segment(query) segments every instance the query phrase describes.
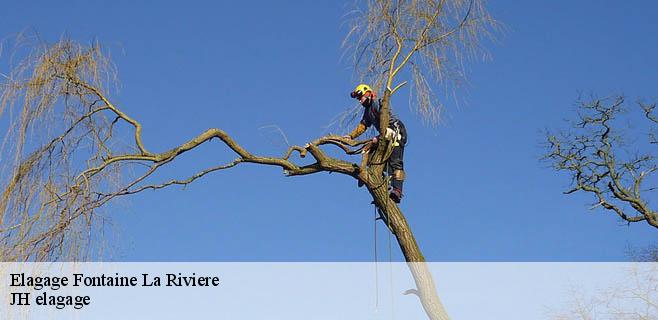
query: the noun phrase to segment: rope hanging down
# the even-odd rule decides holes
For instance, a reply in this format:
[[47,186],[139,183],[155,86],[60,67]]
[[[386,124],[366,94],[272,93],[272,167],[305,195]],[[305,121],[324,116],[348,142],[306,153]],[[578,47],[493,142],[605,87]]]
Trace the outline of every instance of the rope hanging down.
[[[379,311],[379,287],[378,246],[377,220],[382,220],[386,225],[389,231],[388,236],[389,274],[389,287],[391,307],[391,318],[395,320],[395,315],[393,279],[392,248],[392,231],[390,221],[386,213],[388,212],[388,201],[385,201],[383,211],[373,200],[374,212],[373,228],[374,236],[374,250],[375,274],[375,314],[377,315]],[[372,156],[376,149],[371,147],[374,143],[363,147],[362,153],[365,153],[367,166],[384,164],[385,168],[383,174],[384,181],[378,188],[385,185],[388,192],[391,187],[391,178],[389,174],[389,165],[388,161],[392,153],[400,133],[398,128],[391,134],[385,134],[386,149],[381,163],[372,163]]]
[[[374,249],[375,271],[375,314],[378,314],[379,308],[379,280],[378,261],[377,220],[382,220],[386,225],[388,229],[388,241],[389,275],[389,288],[391,308],[391,319],[395,319],[395,308],[393,291],[394,291],[392,255],[392,231],[390,221],[386,215],[388,203],[386,200],[384,210],[381,210],[374,201],[372,203],[374,207],[374,218],[373,222],[374,226]],[[394,145],[394,141],[388,140],[387,147],[384,158],[385,169],[384,172],[384,183],[386,187],[389,191],[391,177],[388,175],[389,169],[388,159],[392,152]],[[368,162],[369,166],[371,164],[369,160]]]

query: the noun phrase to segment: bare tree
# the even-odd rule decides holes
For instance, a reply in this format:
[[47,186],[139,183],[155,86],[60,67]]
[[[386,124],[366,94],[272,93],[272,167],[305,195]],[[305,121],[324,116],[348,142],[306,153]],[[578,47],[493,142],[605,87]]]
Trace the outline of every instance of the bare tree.
[[647,320],[658,319],[658,263],[636,263],[625,274],[625,281],[605,290],[601,291],[594,295],[587,295],[577,292],[572,292],[573,300],[565,310],[558,312],[553,312],[551,318],[557,320],[605,320],[609,319],[620,320]]
[[630,247],[627,251],[627,255],[632,261],[639,262],[658,262],[658,244],[653,244],[648,246],[642,247]]
[[[142,142],[142,125],[111,99],[108,88],[114,78],[114,67],[98,44],[85,45],[64,39],[52,45],[40,44],[5,76],[0,103],[0,114],[9,118],[9,128],[3,144],[3,154],[10,154],[1,182],[3,187],[0,202],[0,259],[7,261],[84,259],[88,253],[84,250],[104,217],[102,210],[110,201],[124,196],[175,185],[186,185],[205,175],[246,163],[280,167],[286,176],[308,175],[320,172],[334,172],[354,178],[366,186],[388,227],[397,239],[417,286],[406,292],[417,294],[430,319],[448,319],[423,256],[407,222],[399,207],[389,199],[384,166],[394,144],[382,135],[376,145],[369,141],[355,141],[334,135],[323,136],[301,146],[291,146],[280,156],[262,156],[247,150],[222,129],[208,129],[185,143],[160,152],[153,151]],[[417,109],[424,119],[436,119],[436,106],[430,99],[428,75],[441,82],[447,72],[457,70],[465,53],[475,52],[480,38],[493,23],[478,0],[402,1],[368,1],[357,11],[350,36],[359,68],[364,60],[369,62],[359,73],[384,86],[382,124],[388,124],[390,98],[404,82],[393,87],[399,77],[410,67],[418,98]],[[177,157],[209,141],[217,141],[236,155],[234,160],[201,171],[189,177],[161,182],[151,182],[153,174],[161,167],[172,164]],[[337,147],[347,155],[364,154],[359,163],[330,156],[323,150],[328,146]],[[312,164],[298,165],[293,158],[310,156],[314,160]],[[129,136],[130,143],[121,143],[124,136]]]
[[570,132],[555,134],[549,133],[547,139],[548,151],[544,159],[550,162],[556,171],[568,173],[571,178],[571,187],[565,194],[580,192],[592,194],[596,200],[591,209],[601,207],[615,214],[626,223],[644,222],[658,229],[658,214],[650,207],[648,199],[655,187],[654,173],[658,168],[658,163],[651,147],[657,143],[653,131],[658,128],[658,118],[654,115],[655,104],[638,103],[643,114],[644,123],[635,122],[635,126],[646,126],[646,137],[638,142],[636,137],[630,136],[625,132],[621,121],[624,111],[624,97],[617,97],[578,103],[578,119],[572,124]]

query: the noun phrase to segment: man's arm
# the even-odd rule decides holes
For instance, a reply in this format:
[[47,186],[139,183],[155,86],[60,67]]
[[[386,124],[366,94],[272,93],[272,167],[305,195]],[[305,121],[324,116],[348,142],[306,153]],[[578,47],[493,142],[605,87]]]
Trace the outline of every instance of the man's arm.
[[367,108],[364,112],[362,117],[357,127],[348,135],[346,136],[351,139],[355,139],[365,132],[370,125],[372,125],[371,120],[370,122],[367,116]]
[[355,139],[366,131],[367,128],[366,125],[361,122],[359,122],[358,126],[348,135],[350,139]]

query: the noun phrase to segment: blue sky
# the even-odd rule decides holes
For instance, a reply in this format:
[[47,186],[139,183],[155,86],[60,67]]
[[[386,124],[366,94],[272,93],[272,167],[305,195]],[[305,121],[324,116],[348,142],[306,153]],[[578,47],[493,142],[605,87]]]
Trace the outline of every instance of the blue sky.
[[[632,102],[638,98],[656,101],[658,41],[657,3],[648,2],[547,1],[492,1],[487,7],[505,28],[495,41],[485,45],[492,59],[467,65],[468,84],[457,92],[461,103],[445,97],[447,111],[443,126],[428,129],[409,110],[405,90],[393,102],[396,113],[406,122],[410,137],[405,159],[408,177],[403,208],[426,257],[433,261],[594,261],[625,260],[627,246],[645,246],[656,242],[656,230],[643,224],[625,225],[609,213],[587,210],[592,199],[585,195],[564,196],[561,192],[568,187],[568,177],[553,173],[540,161],[542,130],[558,126],[574,112],[574,102],[581,93],[605,96],[624,92]],[[153,150],[163,150],[181,143],[210,127],[221,127],[254,153],[280,155],[286,147],[260,127],[275,124],[284,130],[291,143],[302,144],[322,134],[330,119],[353,103],[347,95],[355,84],[349,62],[341,59],[340,45],[346,30],[340,24],[352,1],[198,2],[68,1],[67,5],[47,1],[15,2],[6,3],[0,15],[0,31],[4,38],[30,27],[50,42],[65,34],[82,42],[98,39],[109,49],[118,68],[121,87],[113,96],[115,102],[144,125],[144,142]],[[247,165],[211,175],[183,189],[176,187],[142,194],[111,209],[117,235],[107,238],[114,248],[107,259],[125,261],[369,261],[373,258],[373,211],[367,191],[355,188],[356,181],[337,175],[322,174],[286,179],[280,169]],[[198,170],[234,158],[220,143],[210,143],[188,154],[162,172],[161,179],[187,176]],[[387,259],[388,245],[384,227],[379,225],[380,257]],[[393,260],[402,259],[393,244]]]

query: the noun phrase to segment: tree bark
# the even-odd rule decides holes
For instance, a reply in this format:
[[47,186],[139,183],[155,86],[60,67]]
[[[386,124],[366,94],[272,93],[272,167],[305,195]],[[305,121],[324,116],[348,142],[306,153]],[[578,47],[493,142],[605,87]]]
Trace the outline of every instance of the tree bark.
[[386,182],[380,177],[372,177],[373,184],[368,185],[370,194],[371,194],[377,206],[382,212],[385,217],[387,225],[396,238],[417,287],[416,292],[425,311],[429,318],[433,320],[448,320],[449,317],[437,293],[433,278],[407,221],[400,209],[389,197]]

